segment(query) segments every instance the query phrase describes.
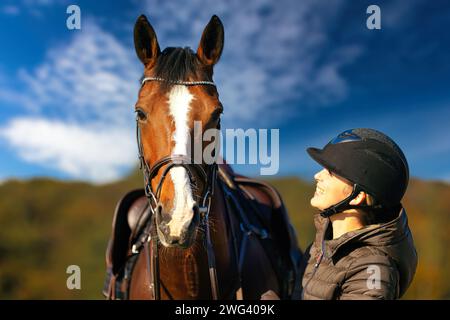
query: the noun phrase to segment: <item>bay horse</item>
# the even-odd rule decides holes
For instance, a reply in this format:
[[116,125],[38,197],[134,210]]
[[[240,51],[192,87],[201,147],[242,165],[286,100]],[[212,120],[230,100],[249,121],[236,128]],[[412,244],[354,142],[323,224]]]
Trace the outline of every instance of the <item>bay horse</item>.
[[[117,205],[113,223],[112,235],[107,248],[107,277],[103,293],[110,299],[258,299],[269,289],[275,291],[281,298],[288,299],[292,294],[301,255],[296,237],[279,194],[270,185],[235,174],[229,166],[205,161],[195,162],[190,155],[194,144],[194,121],[201,123],[203,131],[213,128],[220,129],[220,119],[223,109],[213,78],[213,68],[220,58],[224,43],[224,28],[219,18],[214,15],[204,29],[196,54],[189,48],[167,48],[161,52],[154,28],[142,14],[137,20],[134,29],[134,40],[137,56],[145,68],[137,101],[135,105],[137,138],[140,162],[144,178],[144,188],[129,192]],[[207,145],[201,143],[203,152]]]

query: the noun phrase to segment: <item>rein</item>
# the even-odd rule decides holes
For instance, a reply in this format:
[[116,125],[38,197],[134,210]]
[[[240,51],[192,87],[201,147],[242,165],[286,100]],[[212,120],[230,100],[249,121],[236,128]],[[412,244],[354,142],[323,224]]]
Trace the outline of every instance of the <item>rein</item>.
[[[214,193],[214,186],[217,176],[217,163],[208,165],[208,173],[201,164],[194,163],[189,156],[176,154],[165,156],[157,161],[150,167],[144,157],[139,123],[136,119],[136,136],[138,147],[140,166],[144,176],[144,185],[145,193],[148,199],[151,212],[151,218],[150,229],[144,243],[141,242],[141,245],[151,241],[152,245],[150,255],[146,245],[147,265],[147,269],[153,277],[150,287],[153,292],[153,296],[155,300],[160,300],[160,274],[159,270],[158,239],[157,227],[160,221],[160,217],[162,208],[159,198],[161,193],[162,185],[170,169],[177,167],[181,167],[185,168],[191,183],[197,185],[194,172],[198,173],[205,186],[204,191],[201,197],[201,202],[198,206],[198,214],[200,214],[201,223],[205,228],[205,244],[207,249],[207,253],[210,281],[213,300],[219,300],[217,272],[214,252],[211,240],[208,220],[211,204],[211,199]],[[148,81],[153,81],[166,82],[177,85],[191,86],[198,85],[210,85],[215,86],[214,82],[206,81],[168,81],[164,79],[156,77],[146,77],[142,80],[141,85]],[[156,177],[161,168],[166,165],[155,190],[153,190],[151,183],[152,179]],[[136,247],[134,244],[132,249],[133,253],[138,253],[142,246]]]

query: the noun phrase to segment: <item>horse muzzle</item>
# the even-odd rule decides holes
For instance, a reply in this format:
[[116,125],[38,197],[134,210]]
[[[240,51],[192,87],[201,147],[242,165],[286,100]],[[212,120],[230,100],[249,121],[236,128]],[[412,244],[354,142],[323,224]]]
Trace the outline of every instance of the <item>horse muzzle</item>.
[[189,222],[185,222],[180,231],[175,234],[172,232],[170,224],[171,220],[171,215],[163,212],[163,207],[159,204],[156,209],[156,224],[158,236],[161,243],[166,247],[177,247],[185,249],[190,247],[193,243],[195,238],[196,232],[200,222],[200,215],[198,206],[196,205],[192,208],[193,212],[193,215]]

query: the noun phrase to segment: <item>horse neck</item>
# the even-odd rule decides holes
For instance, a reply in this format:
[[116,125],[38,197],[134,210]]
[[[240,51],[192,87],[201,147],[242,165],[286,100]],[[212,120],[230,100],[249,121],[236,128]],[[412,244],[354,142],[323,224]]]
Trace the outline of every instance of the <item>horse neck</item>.
[[[173,297],[181,299],[211,299],[209,267],[205,240],[206,234],[204,232],[198,232],[195,240],[191,248],[184,250],[176,249],[162,250],[161,255],[161,273],[163,282],[166,284]],[[231,234],[230,223],[224,200],[224,196],[222,190],[216,181],[215,192],[212,198],[211,207],[208,220],[210,231],[210,235],[213,248],[219,287],[220,298],[228,299],[233,297],[234,291],[239,280],[233,240]]]

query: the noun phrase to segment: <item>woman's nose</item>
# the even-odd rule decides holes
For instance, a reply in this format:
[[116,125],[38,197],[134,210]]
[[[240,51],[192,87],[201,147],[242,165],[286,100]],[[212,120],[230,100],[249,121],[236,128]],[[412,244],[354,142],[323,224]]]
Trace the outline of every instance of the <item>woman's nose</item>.
[[318,172],[314,175],[314,179],[317,181],[321,180],[322,176],[323,178],[323,174],[326,170],[327,169],[322,169],[322,170]]

